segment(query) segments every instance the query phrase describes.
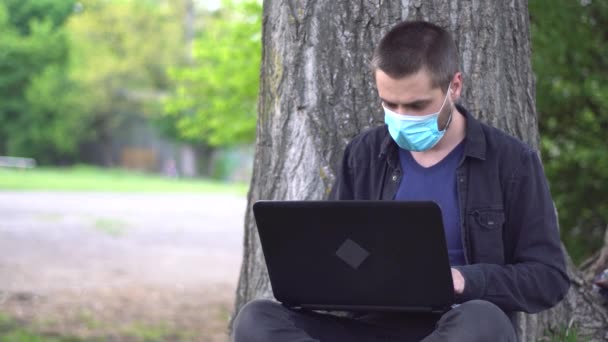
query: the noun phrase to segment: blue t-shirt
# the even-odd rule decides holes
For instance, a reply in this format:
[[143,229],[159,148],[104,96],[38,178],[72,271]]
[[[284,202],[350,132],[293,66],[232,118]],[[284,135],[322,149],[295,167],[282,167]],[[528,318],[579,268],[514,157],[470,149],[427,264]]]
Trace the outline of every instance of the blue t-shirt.
[[461,235],[459,206],[458,201],[456,178],[456,170],[463,154],[464,144],[461,142],[443,159],[433,166],[426,168],[417,163],[409,150],[399,149],[399,155],[403,176],[394,200],[415,201],[435,201],[441,208],[450,262],[451,266],[464,265],[465,263]]

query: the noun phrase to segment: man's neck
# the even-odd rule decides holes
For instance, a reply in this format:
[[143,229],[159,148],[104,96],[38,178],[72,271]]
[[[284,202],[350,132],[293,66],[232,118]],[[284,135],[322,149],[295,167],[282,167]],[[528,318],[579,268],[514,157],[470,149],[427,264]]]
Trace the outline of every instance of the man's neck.
[[418,152],[411,152],[415,160],[424,167],[429,167],[439,162],[461,142],[462,142],[466,134],[466,120],[464,115],[458,111],[458,110],[454,105],[453,109],[451,122],[446,132],[441,140],[432,148],[426,151]]

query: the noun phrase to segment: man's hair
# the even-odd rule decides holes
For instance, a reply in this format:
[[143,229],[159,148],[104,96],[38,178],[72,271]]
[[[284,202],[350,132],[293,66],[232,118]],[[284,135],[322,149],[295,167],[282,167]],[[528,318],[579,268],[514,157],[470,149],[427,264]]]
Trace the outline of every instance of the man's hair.
[[454,75],[459,71],[458,52],[455,44],[450,34],[439,26],[424,21],[404,21],[394,26],[381,40],[374,52],[371,64],[372,71],[381,70],[392,78],[400,78],[412,75],[423,69],[429,72],[433,87],[447,88]]

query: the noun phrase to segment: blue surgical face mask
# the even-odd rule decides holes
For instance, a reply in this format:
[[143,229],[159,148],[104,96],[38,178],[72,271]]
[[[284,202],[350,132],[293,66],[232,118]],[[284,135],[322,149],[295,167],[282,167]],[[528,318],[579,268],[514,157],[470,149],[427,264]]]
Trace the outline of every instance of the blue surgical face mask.
[[385,122],[388,126],[389,133],[398,146],[404,149],[418,152],[428,150],[435,146],[444,135],[451,121],[452,116],[451,112],[444,130],[439,130],[438,123],[438,118],[446,103],[449,92],[449,87],[448,91],[441,107],[438,112],[422,116],[410,115],[404,115],[396,113],[384,107],[385,117]]

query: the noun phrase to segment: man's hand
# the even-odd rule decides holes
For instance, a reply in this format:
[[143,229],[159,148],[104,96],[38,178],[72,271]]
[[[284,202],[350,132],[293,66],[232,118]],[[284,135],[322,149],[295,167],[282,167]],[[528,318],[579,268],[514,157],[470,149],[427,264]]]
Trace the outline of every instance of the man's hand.
[[461,273],[457,269],[451,268],[452,276],[453,280],[454,292],[457,294],[462,294],[464,290],[465,284],[465,280]]

